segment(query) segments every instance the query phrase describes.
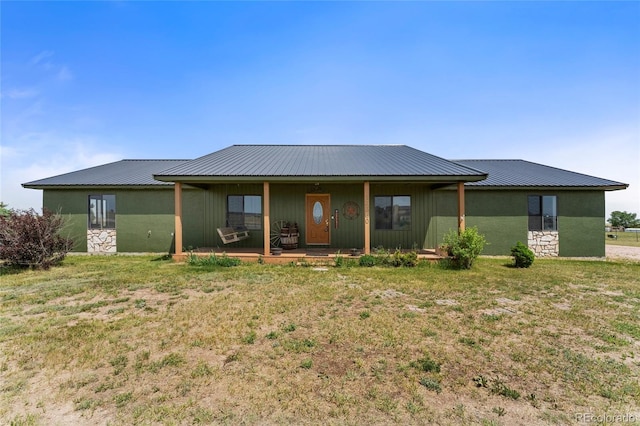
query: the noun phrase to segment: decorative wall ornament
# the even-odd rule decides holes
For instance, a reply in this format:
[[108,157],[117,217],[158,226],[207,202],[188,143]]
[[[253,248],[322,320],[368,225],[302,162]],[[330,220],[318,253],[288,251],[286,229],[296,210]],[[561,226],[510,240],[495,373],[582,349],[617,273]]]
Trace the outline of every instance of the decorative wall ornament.
[[349,201],[343,204],[343,216],[347,219],[352,220],[360,216],[360,208],[358,204],[353,201]]

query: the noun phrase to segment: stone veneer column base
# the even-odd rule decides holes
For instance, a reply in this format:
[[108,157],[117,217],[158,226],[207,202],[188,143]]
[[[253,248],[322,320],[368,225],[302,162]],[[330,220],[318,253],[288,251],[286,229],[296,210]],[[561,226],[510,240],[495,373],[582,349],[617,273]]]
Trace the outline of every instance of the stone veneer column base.
[[534,253],[536,257],[555,257],[559,256],[559,235],[558,231],[528,231],[528,246]]
[[87,253],[116,253],[116,229],[89,229],[87,232]]

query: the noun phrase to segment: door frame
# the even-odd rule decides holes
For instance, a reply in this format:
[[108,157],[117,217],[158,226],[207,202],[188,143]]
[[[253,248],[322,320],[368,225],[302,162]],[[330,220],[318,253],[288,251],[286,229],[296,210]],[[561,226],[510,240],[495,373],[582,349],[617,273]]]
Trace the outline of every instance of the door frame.
[[[315,245],[322,246],[330,245],[331,241],[331,195],[328,193],[307,193],[305,196],[305,241],[306,245],[311,246]],[[310,205],[309,198],[312,197],[323,197],[326,201],[326,205],[323,210],[323,218],[325,218],[325,226],[327,226],[327,235],[326,242],[309,242],[310,231],[309,231],[310,221],[313,221],[313,206]]]

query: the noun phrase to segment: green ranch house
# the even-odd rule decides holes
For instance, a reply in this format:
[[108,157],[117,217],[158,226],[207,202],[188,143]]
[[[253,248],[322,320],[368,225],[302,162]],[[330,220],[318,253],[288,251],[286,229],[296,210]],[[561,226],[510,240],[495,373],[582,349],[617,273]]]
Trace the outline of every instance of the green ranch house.
[[369,253],[375,247],[415,249],[423,253],[434,253],[446,232],[475,225],[488,241],[484,254],[506,255],[517,241],[526,242],[538,256],[604,256],[605,191],[627,189],[626,184],[521,160],[447,160],[404,145],[234,145],[194,160],[125,160],[26,183],[23,187],[43,190],[43,207],[67,215],[76,251],[94,253],[139,252],[169,252],[180,258],[186,251],[219,252],[274,261],[278,246],[286,248],[281,256],[298,257],[351,252]]

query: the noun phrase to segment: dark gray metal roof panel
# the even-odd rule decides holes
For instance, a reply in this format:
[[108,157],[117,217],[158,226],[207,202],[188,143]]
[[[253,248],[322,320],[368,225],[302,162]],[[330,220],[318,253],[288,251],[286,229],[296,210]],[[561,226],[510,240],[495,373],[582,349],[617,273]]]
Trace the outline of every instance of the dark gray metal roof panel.
[[186,161],[187,160],[122,160],[119,161],[85,169],[56,176],[25,183],[22,187],[35,188],[66,186],[161,186],[171,185],[171,183],[157,181],[153,178],[153,174],[168,168],[174,167]]
[[622,189],[626,188],[628,184],[623,183],[561,169],[523,160],[452,160],[459,164],[483,170],[488,173],[488,178],[482,181],[466,183],[465,185],[471,187],[556,187],[579,188]]
[[158,178],[184,176],[197,177],[298,177],[312,176],[327,177],[372,176],[484,176],[484,173],[462,164],[458,164],[404,145],[234,145],[227,148],[165,170],[154,175]]

